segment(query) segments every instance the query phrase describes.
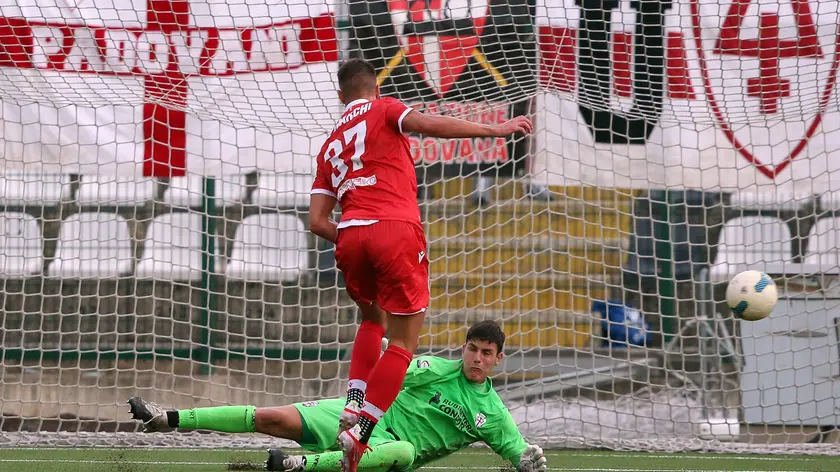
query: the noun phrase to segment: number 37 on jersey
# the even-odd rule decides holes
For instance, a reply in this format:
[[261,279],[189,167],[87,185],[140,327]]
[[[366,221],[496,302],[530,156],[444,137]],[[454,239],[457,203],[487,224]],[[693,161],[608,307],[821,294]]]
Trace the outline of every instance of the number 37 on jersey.
[[344,220],[351,219],[421,221],[416,199],[417,183],[415,169],[409,150],[409,143],[401,128],[402,121],[412,110],[396,99],[384,98],[371,101],[359,100],[350,103],[318,154],[317,172],[311,193],[329,195],[336,199],[341,206]]

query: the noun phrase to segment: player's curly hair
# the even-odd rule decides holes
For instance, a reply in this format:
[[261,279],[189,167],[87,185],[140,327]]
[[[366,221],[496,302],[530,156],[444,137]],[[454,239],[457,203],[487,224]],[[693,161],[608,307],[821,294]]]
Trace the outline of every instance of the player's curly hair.
[[506,336],[505,334],[497,322],[492,320],[485,320],[476,323],[470,327],[466,335],[465,343],[466,342],[473,340],[485,341],[497,344],[497,352],[501,353],[503,350]]
[[340,66],[337,75],[339,87],[343,94],[348,97],[353,98],[357,97],[373,90],[376,86],[376,71],[372,64],[360,58],[351,58]]

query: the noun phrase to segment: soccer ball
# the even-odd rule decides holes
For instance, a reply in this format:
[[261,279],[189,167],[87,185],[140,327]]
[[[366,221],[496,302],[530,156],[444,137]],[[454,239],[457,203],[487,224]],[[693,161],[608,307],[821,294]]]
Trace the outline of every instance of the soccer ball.
[[727,304],[735,314],[748,321],[758,321],[768,316],[774,308],[778,300],[778,292],[775,282],[765,273],[753,270],[738,273],[729,283],[726,294]]

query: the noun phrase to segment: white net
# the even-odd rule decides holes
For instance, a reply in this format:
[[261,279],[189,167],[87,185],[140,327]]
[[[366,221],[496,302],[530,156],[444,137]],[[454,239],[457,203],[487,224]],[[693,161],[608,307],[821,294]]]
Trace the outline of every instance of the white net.
[[[509,339],[495,384],[525,436],[548,446],[839,454],[840,345],[837,284],[840,198],[840,116],[837,84],[838,0],[612,1],[603,0],[301,1],[100,0],[73,2],[0,0],[0,206],[0,444],[213,446],[234,439],[211,434],[141,435],[124,402],[137,394],[174,409],[226,404],[278,405],[341,394],[356,326],[356,308],[344,292],[330,246],[308,234],[306,220],[314,157],[341,111],[333,76],[342,58],[363,57],[375,64],[382,93],[424,109],[494,125],[520,113],[533,117],[537,130],[531,138],[442,140],[411,135],[432,271],[432,304],[420,343],[422,352],[454,357],[470,323],[487,317],[501,321]],[[721,284],[748,267],[777,276],[782,298],[770,319],[741,323],[725,308]],[[272,440],[242,435],[239,446],[263,447]]]

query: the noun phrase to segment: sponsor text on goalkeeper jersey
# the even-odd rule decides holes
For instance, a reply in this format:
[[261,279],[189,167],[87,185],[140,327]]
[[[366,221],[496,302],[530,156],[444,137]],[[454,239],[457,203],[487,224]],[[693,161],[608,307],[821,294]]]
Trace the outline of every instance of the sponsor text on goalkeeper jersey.
[[498,454],[516,465],[527,446],[509,412],[493,388],[490,378],[483,384],[472,384],[462,374],[463,361],[428,356],[413,359],[403,384],[403,389],[377,427],[389,430],[403,440],[415,445],[417,456],[414,466],[418,467],[441,456],[454,452],[472,443],[483,441]]

